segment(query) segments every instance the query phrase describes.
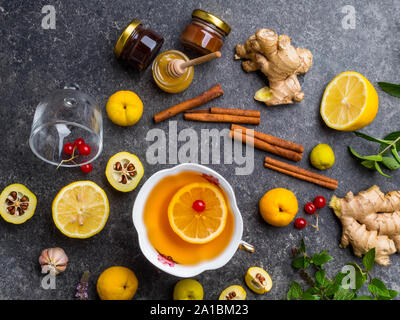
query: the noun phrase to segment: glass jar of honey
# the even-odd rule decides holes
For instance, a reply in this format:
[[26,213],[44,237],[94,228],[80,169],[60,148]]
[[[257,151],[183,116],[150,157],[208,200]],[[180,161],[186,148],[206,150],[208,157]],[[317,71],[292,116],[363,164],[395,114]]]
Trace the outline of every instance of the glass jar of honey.
[[178,93],[183,91],[192,83],[194,72],[193,66],[187,67],[184,74],[180,77],[176,78],[170,75],[167,69],[170,62],[175,59],[179,59],[186,62],[190,60],[185,54],[179,51],[175,50],[169,50],[164,52],[157,56],[153,63],[152,68],[153,76],[154,80],[159,88],[166,92],[171,93]]
[[144,28],[140,20],[134,19],[124,30],[120,36],[114,48],[115,55],[130,66],[140,70],[146,69],[157,54],[165,40],[159,34],[149,29]]
[[231,29],[229,25],[221,19],[205,11],[197,9],[192,12],[192,19],[191,23],[187,25],[180,37],[180,42],[186,47],[194,50],[202,54],[207,54],[213,52],[220,51],[223,45],[224,38],[229,34]]

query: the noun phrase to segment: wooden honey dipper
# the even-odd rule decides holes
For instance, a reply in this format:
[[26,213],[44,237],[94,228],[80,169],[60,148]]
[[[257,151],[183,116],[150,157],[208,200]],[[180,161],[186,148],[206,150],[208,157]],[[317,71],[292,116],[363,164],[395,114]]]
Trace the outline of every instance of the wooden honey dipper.
[[201,64],[215,59],[221,57],[221,53],[222,52],[218,51],[187,61],[186,63],[184,60],[178,59],[174,59],[169,62],[167,66],[167,72],[171,77],[178,78],[185,74],[186,70],[185,69],[189,67]]

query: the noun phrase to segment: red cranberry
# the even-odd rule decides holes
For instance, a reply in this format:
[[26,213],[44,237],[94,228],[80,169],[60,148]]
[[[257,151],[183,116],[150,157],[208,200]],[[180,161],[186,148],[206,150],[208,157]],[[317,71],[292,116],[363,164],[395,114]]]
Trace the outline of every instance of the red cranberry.
[[68,155],[72,155],[74,149],[74,145],[71,143],[66,143],[63,147],[63,149],[64,153]]
[[90,154],[91,153],[91,149],[89,145],[87,144],[83,144],[78,146],[78,150],[80,154],[86,156]]
[[305,219],[301,218],[297,218],[294,223],[294,226],[298,229],[304,229],[302,228],[306,227],[307,223]]
[[192,208],[197,212],[199,212],[199,213],[204,211],[206,207],[206,205],[204,201],[200,200],[197,200],[193,202]]
[[83,138],[78,138],[74,141],[74,145],[78,147],[79,146],[85,144],[85,142]]
[[317,198],[316,196],[313,202],[314,204],[317,208],[321,208],[325,207],[326,203],[326,199],[322,196],[317,196]]
[[306,213],[311,215],[315,213],[317,209],[315,205],[313,204],[315,203],[309,202],[305,204],[304,209]]
[[91,163],[90,163],[80,166],[81,171],[84,173],[90,173],[92,171],[93,167]]

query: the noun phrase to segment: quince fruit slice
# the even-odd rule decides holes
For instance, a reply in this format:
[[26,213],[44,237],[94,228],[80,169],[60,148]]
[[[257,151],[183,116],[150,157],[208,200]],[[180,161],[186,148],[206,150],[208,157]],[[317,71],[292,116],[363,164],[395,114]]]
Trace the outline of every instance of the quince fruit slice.
[[242,286],[236,285],[232,285],[223,290],[219,297],[219,300],[246,300],[247,293],[246,292]]
[[142,163],[136,155],[126,152],[119,152],[109,159],[105,172],[108,182],[117,190],[123,192],[129,192],[135,189],[143,176],[144,170]]
[[263,269],[259,267],[252,267],[248,269],[248,270],[245,277],[245,281],[249,288],[256,293],[261,294],[263,294],[271,290],[273,284],[271,278],[267,272]]
[[25,222],[32,217],[34,213],[36,208],[37,200],[36,196],[27,188],[21,184],[11,184],[4,189],[0,195],[0,214],[7,222],[15,224],[21,224]]

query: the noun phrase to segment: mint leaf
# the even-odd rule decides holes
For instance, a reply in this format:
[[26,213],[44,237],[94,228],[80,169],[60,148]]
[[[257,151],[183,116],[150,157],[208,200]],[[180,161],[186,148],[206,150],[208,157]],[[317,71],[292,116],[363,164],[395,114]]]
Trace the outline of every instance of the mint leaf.
[[[400,137],[400,131],[396,131],[391,133],[390,133],[386,136],[384,138],[385,141],[389,141],[390,143],[390,144],[394,141]],[[380,152],[382,152],[388,145],[385,143],[381,143],[380,148]],[[398,151],[400,148],[400,141],[397,141],[395,145]],[[387,151],[383,154],[389,154],[389,151]]]
[[367,168],[370,169],[375,169],[374,162],[374,161],[369,160],[365,160],[361,162],[361,166],[362,165]]
[[339,290],[340,286],[340,285],[334,282],[328,284],[324,292],[325,296],[329,297],[333,295]]
[[379,297],[387,298],[391,298],[391,295],[389,291],[385,285],[382,281],[376,278],[375,278],[371,280],[371,282],[368,287],[368,290],[375,295]]
[[400,163],[400,157],[397,151],[397,147],[395,146],[394,146],[391,148],[391,152],[397,162]]
[[[385,137],[384,136],[384,140],[389,140],[393,142],[394,141],[400,137],[400,131],[397,131],[390,133]],[[397,141],[395,145],[398,150],[400,149],[400,141]]]
[[382,160],[383,165],[384,165],[390,170],[396,170],[400,167],[400,163],[395,159],[391,157],[383,157]]
[[400,98],[400,85],[386,82],[378,82],[379,87],[384,91],[390,95],[395,97]]
[[352,300],[355,295],[354,293],[349,291],[349,290],[344,289],[343,287],[339,287],[339,288],[334,295],[333,300]]
[[391,298],[392,299],[396,297],[398,297],[396,296],[400,293],[398,291],[394,290],[389,290],[389,294]]
[[302,297],[302,300],[321,300],[321,296],[319,295],[319,291],[314,288],[308,288],[304,293]]
[[317,282],[320,286],[324,286],[325,284],[325,270],[322,269],[320,270],[315,273],[315,277]]
[[350,146],[349,145],[349,149],[352,154],[357,158],[363,160],[365,160],[380,161],[378,162],[382,161],[382,157],[381,155],[377,155],[363,156],[358,153]]
[[287,300],[297,299],[301,299],[303,295],[303,290],[301,286],[296,281],[292,281],[291,284],[291,285],[287,294]]
[[310,263],[310,258],[303,256],[298,258],[297,258],[293,260],[292,265],[294,268],[299,269],[305,269],[309,267],[311,262]]
[[352,299],[354,300],[372,300],[374,299],[370,296],[358,296],[354,298]]
[[311,258],[311,262],[316,265],[319,266],[321,266],[330,261],[333,260],[333,257],[329,256],[327,253],[327,251],[324,251],[319,254],[314,254]]
[[376,138],[360,132],[354,132],[355,135],[369,141],[376,142],[380,143],[387,146],[388,144],[389,146],[392,141],[388,140],[384,139],[386,140]]
[[304,239],[301,240],[301,245],[299,249],[300,252],[302,253],[306,253],[306,248]]
[[392,177],[384,173],[378,163],[378,162],[375,161],[374,164],[375,169],[382,175],[388,178],[390,178]]
[[[355,288],[351,288],[354,289],[356,291],[358,291],[364,284],[368,279],[368,278],[367,274],[363,271],[359,265],[355,263],[348,263],[347,265],[351,266],[355,268],[356,277],[355,278]],[[346,275],[348,274],[347,272]]]
[[373,267],[375,259],[375,252],[376,252],[375,248],[372,248],[365,254],[362,260],[364,266],[367,271],[371,271]]

